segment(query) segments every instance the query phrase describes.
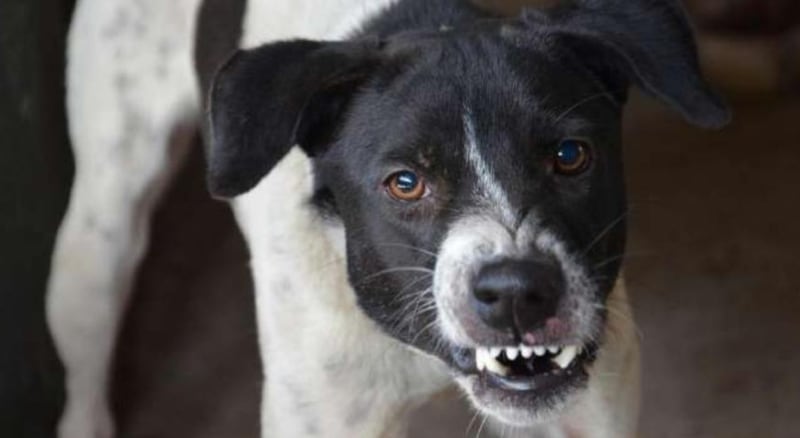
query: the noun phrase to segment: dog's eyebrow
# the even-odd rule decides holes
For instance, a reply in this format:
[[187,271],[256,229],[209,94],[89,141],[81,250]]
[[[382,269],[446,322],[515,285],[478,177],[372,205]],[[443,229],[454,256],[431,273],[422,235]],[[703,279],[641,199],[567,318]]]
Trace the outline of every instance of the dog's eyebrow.
[[618,107],[618,103],[615,101],[612,93],[608,91],[603,91],[583,98],[578,101],[556,116],[555,117],[554,123],[557,124],[572,113],[578,109],[582,106],[591,102],[599,99],[604,98],[608,99],[613,104]]
[[479,193],[487,202],[487,204],[495,208],[500,215],[500,218],[505,225],[510,228],[514,227],[517,222],[517,219],[506,192],[502,188],[489,165],[479,151],[477,137],[471,111],[465,106],[463,116],[463,121],[465,133],[465,140],[466,158],[478,178],[478,187]]

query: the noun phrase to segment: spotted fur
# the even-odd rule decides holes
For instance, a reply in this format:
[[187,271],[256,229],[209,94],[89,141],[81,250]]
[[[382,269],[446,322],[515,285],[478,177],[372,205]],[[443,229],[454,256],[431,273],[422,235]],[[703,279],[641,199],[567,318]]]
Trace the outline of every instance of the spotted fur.
[[[619,151],[620,111],[629,85],[636,84],[702,126],[718,126],[728,114],[699,76],[691,34],[677,1],[575,0],[570,6],[506,20],[462,0],[248,0],[241,26],[240,50],[213,74],[191,68],[221,64],[207,60],[193,63],[195,27],[202,0],[79,0],[69,40],[68,107],[77,171],[70,207],[59,234],[48,293],[48,319],[67,372],[68,403],[60,425],[60,438],[110,438],[115,434],[105,395],[114,334],[146,242],[151,209],[183,156],[186,135],[174,135],[204,123],[212,194],[229,198],[250,250],[265,379],[261,419],[263,437],[402,437],[409,412],[455,381],[479,409],[498,422],[523,428],[518,432],[553,437],[619,437],[635,435],[638,400],[638,350],[624,287],[615,281],[620,263],[607,263],[600,281],[592,264],[623,251],[624,229],[615,221],[625,204]],[[533,250],[555,260],[567,279],[559,315],[572,328],[569,337],[600,344],[589,383],[541,410],[476,393],[475,376],[456,366],[451,348],[504,340],[477,322],[465,302],[475,272],[488,258],[528,256]],[[552,141],[576,133],[596,137],[606,155],[595,173],[552,190],[553,178],[534,165],[548,156]],[[384,202],[376,183],[387,169],[379,159],[398,155],[427,172],[439,195],[415,210]],[[208,120],[201,117],[202,96],[209,97]],[[421,132],[436,140],[419,144],[412,140]],[[554,334],[533,332],[532,344]]]

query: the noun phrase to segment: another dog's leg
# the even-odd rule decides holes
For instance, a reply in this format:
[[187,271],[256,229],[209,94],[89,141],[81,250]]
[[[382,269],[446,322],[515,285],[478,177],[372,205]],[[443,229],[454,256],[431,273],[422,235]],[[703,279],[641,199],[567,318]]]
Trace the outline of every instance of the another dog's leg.
[[59,430],[62,438],[105,438],[114,435],[107,400],[108,369],[119,322],[137,267],[146,247],[150,215],[158,197],[184,154],[190,135],[175,136],[176,127],[188,128],[196,122],[197,108],[195,84],[191,58],[193,21],[197,0],[162,1],[82,0],[77,5],[69,40],[67,73],[69,125],[76,165],[76,173],[69,207],[59,233],[53,257],[47,302],[48,321],[60,356],[66,368],[67,402]]

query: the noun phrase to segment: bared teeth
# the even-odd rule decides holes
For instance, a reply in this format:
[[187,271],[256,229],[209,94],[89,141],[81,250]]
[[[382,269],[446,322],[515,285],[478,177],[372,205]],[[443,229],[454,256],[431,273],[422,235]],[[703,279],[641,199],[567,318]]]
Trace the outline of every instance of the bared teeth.
[[494,348],[490,349],[486,348],[478,348],[476,351],[476,366],[479,371],[487,370],[489,372],[504,376],[508,374],[508,368],[499,362],[497,358],[503,350],[502,348]]
[[481,372],[485,370],[484,349],[480,348],[478,348],[475,352],[476,368],[477,368],[479,372]]
[[560,368],[565,369],[569,367],[575,359],[581,352],[581,347],[573,345],[565,346],[532,346],[520,345],[517,347],[483,347],[475,349],[475,355],[476,367],[479,372],[487,371],[498,375],[507,376],[510,372],[510,368],[501,362],[501,356],[505,356],[504,361],[529,360],[535,357],[543,357],[549,355],[550,360]]
[[519,356],[520,352],[519,348],[511,347],[506,347],[505,350],[505,354],[508,359],[512,361],[513,361]]
[[535,349],[534,347],[522,346],[520,346],[520,351],[523,358],[527,359],[531,358],[534,353]]
[[562,348],[560,353],[551,360],[558,365],[562,369],[566,369],[572,362],[576,358],[580,351],[578,346],[566,346]]

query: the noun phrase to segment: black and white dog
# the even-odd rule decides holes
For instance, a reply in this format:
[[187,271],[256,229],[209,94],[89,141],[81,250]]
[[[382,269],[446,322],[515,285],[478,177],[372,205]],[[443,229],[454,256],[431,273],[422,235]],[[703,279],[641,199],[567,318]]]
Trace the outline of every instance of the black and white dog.
[[[721,127],[729,112],[701,79],[691,30],[678,0],[570,0],[548,10],[528,10],[520,17],[502,18],[462,0],[113,0],[79,0],[69,40],[68,107],[77,171],[70,207],[58,238],[48,299],[49,321],[68,374],[68,402],[60,427],[61,438],[111,437],[114,432],[105,397],[108,365],[119,317],[147,240],[148,221],[155,202],[186,149],[186,136],[205,119],[210,188],[213,195],[230,199],[249,246],[257,289],[257,310],[266,384],[263,395],[262,428],[264,437],[402,437],[408,412],[454,381],[490,420],[530,436],[615,438],[635,435],[638,399],[638,352],[629,306],[618,274],[624,248],[626,207],[620,139],[622,109],[629,86],[636,85],[703,127]],[[208,118],[200,116],[207,95]]]

